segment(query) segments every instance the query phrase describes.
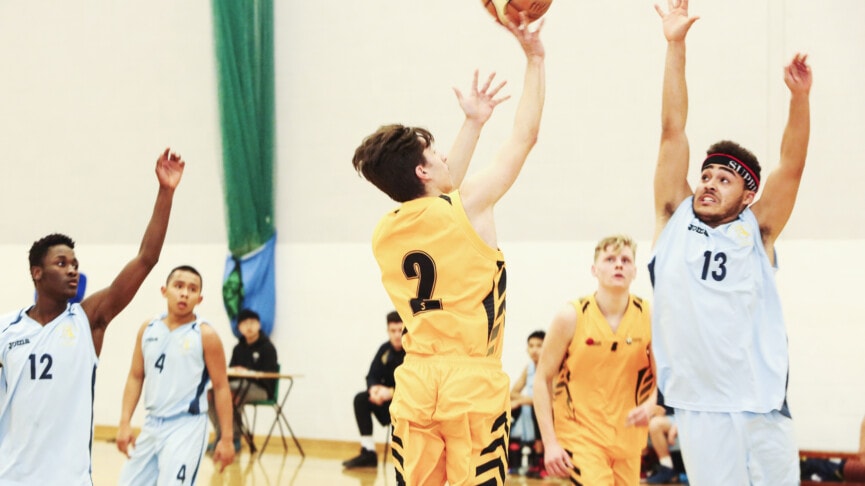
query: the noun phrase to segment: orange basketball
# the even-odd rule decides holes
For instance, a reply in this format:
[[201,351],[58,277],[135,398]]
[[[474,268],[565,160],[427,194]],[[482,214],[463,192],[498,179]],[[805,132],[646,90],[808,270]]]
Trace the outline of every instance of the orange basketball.
[[843,472],[845,482],[861,482],[865,481],[865,465],[857,459],[846,461]]
[[481,0],[487,10],[496,20],[500,22],[498,9],[503,8],[505,14],[514,24],[519,24],[520,20],[519,12],[525,11],[530,22],[538,19],[546,13],[553,0]]

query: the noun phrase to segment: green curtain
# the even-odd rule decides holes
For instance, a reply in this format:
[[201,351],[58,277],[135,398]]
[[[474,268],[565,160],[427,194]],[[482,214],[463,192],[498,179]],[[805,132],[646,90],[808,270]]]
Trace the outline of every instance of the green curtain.
[[273,0],[213,0],[214,30],[218,68],[218,87],[221,124],[224,188],[230,254],[239,257],[254,251],[275,235],[273,166],[274,152],[274,109]]
[[214,35],[218,73],[218,90],[221,126],[224,191],[229,248],[223,285],[223,300],[234,331],[238,335],[236,317],[241,308],[248,306],[260,314],[263,331],[269,335],[274,325],[275,313],[275,282],[274,259],[276,234],[274,220],[274,80],[273,0],[213,0]]

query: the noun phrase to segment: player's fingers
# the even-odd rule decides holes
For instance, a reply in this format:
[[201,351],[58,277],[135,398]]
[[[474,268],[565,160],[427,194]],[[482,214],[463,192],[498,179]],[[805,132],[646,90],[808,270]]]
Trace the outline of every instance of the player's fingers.
[[511,98],[511,95],[505,95],[503,97],[491,100],[491,105],[496,106],[501,103]]
[[487,78],[481,90],[481,92],[486,92],[489,88],[496,74],[495,72],[491,72]]
[[[506,80],[501,82],[490,91],[489,90],[489,95],[490,97],[494,97],[507,83],[507,81]],[[490,82],[492,79],[491,77]]]

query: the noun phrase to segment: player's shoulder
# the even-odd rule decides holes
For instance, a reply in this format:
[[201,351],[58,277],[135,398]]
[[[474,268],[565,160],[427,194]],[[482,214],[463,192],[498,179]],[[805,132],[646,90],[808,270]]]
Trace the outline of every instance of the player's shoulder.
[[207,343],[212,342],[218,341],[221,343],[222,341],[218,333],[213,325],[209,321],[202,319],[198,319],[194,324],[196,330],[200,335],[203,342],[207,345]]
[[0,314],[0,329],[4,328],[8,325],[13,323],[19,321],[24,313],[20,308],[19,310],[5,312],[2,314]]
[[26,325],[24,323],[24,318],[26,309],[19,309],[21,310],[8,312],[0,315],[0,339],[22,332],[25,332]]
[[633,304],[637,309],[643,313],[650,313],[650,302],[647,300],[639,296],[631,294],[631,300]]

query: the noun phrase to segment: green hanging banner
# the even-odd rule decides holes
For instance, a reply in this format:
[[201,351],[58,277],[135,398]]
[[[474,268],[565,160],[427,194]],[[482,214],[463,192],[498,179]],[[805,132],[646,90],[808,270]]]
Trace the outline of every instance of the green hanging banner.
[[[222,146],[224,195],[230,257],[226,263],[226,278],[223,290],[224,303],[236,333],[235,317],[245,301],[255,301],[265,329],[272,328],[275,311],[274,288],[264,289],[264,299],[248,294],[244,290],[263,288],[258,282],[242,282],[239,261],[245,256],[267,249],[272,254],[275,237],[274,216],[274,134],[275,130],[273,8],[273,0],[213,0],[214,33],[218,73],[218,89]],[[264,285],[273,287],[272,272]]]

